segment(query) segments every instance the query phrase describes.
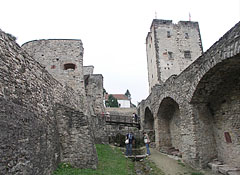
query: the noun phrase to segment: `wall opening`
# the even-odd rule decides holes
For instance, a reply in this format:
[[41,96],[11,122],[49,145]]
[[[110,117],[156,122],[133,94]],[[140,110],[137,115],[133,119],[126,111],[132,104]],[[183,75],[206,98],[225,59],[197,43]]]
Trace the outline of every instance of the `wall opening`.
[[170,38],[171,36],[171,35],[170,31],[167,31],[167,38]]
[[144,131],[147,132],[150,138],[151,142],[155,142],[155,138],[154,123],[154,118],[152,113],[151,111],[148,107],[145,109],[144,120]]
[[223,61],[216,65],[205,74],[198,84],[191,101],[195,110],[194,112],[195,116],[194,117],[198,124],[196,128],[198,132],[196,134],[198,142],[199,142],[198,147],[201,166],[207,166],[207,163],[212,161],[213,159],[217,159],[221,162],[232,166],[236,166],[240,165],[240,118],[239,116],[240,110],[239,106],[240,102],[240,56]]
[[76,65],[72,63],[66,63],[68,64],[64,64],[64,70],[69,70],[70,69],[75,70],[76,69]]
[[187,51],[184,51],[184,58],[189,59],[191,59],[191,53],[188,49]]
[[226,143],[232,143],[231,137],[229,133],[230,132],[224,132],[224,136],[225,136]]
[[57,67],[55,65],[51,65],[51,69],[55,69]]
[[172,154],[171,153],[171,151],[177,151],[181,150],[181,139],[180,120],[180,116],[179,105],[172,98],[166,97],[168,98],[163,99],[160,105],[158,113],[158,133],[156,133],[156,137],[158,137],[159,145],[161,151]]

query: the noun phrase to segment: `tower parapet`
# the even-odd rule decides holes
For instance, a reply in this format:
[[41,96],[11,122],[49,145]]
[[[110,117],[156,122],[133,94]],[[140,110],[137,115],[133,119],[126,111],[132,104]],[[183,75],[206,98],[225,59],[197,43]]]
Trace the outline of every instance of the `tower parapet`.
[[186,21],[180,21],[176,24],[172,23],[172,20],[154,19],[152,23],[146,39],[146,47],[147,55],[148,71],[149,89],[151,93],[151,88],[157,84],[161,84],[167,80],[171,75],[178,75],[195,60],[203,53],[202,43],[200,33],[198,22]]

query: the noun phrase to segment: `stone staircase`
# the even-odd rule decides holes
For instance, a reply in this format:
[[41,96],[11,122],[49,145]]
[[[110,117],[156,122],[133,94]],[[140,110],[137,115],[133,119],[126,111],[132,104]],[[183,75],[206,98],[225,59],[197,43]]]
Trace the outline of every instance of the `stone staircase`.
[[228,165],[222,163],[222,162],[215,160],[215,161],[208,163],[208,165],[212,170],[212,171],[216,173],[220,173],[226,175],[240,175],[240,167],[235,167]]

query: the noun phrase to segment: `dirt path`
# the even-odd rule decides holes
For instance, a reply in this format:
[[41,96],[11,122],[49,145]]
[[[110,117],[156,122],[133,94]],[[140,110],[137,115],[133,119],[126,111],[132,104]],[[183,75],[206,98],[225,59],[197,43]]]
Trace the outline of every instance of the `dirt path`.
[[[181,162],[180,160],[178,161],[153,149],[151,149],[151,154],[149,157],[149,159],[155,163],[157,167],[161,169],[166,175],[190,175],[194,172],[200,172],[200,171],[196,170],[195,170],[188,166],[182,163]],[[210,171],[208,171],[204,170],[206,171],[201,171],[203,174],[206,175],[212,175],[215,174]]]

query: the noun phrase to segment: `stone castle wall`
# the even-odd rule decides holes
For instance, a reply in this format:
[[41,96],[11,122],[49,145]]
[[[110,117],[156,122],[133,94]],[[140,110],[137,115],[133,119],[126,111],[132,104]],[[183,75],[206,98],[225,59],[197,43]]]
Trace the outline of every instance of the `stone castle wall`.
[[[96,126],[96,123],[91,122],[97,122],[93,116],[100,114],[104,112],[103,99],[103,76],[99,74],[93,74],[94,66],[83,66],[83,48],[81,40],[50,40],[44,40],[32,41],[25,43],[22,47],[32,56],[42,64],[43,64],[46,70],[51,74],[60,82],[64,85],[68,85],[78,92],[79,96],[83,99],[83,107],[84,113],[89,114],[89,123],[94,126],[93,129],[93,134],[95,139],[95,143],[105,143],[105,131],[100,127]],[[103,139],[103,141],[98,141]]]
[[0,140],[0,172],[4,174],[50,174],[56,167],[60,161],[67,161],[78,167],[96,168],[97,162],[97,157],[91,134],[91,129],[87,123],[87,117],[82,112],[82,101],[73,89],[68,86],[64,86],[55,79],[37,62],[25,51],[16,44],[13,38],[4,32],[0,31],[0,86],[0,104],[1,108],[0,121],[0,131],[1,135]]
[[94,137],[95,143],[104,143],[104,144],[108,143],[108,137],[106,131],[106,125],[105,120],[102,116],[102,113],[105,113],[105,109],[103,103],[103,76],[99,74],[87,74],[89,75],[85,75],[85,86],[86,92],[87,102],[90,108],[91,118],[93,131],[94,133]]
[[94,68],[94,66],[83,66],[83,69],[84,75],[89,75],[93,74]]
[[[239,131],[239,95],[240,59],[240,23],[238,23],[207,51],[182,72],[177,76],[171,76],[164,84],[154,86],[151,93],[148,98],[142,101],[139,109],[142,120],[142,126],[150,123],[148,118],[153,116],[154,121],[152,125],[154,128],[156,145],[158,149],[163,151],[172,146],[180,150],[182,154],[184,161],[189,163],[194,166],[206,167],[207,163],[214,159],[217,159],[222,162],[234,166],[239,166],[240,162]],[[179,125],[177,130],[174,125]]]
[[88,102],[89,105],[93,107],[92,115],[93,114],[101,114],[105,111],[103,103],[103,76],[100,74],[92,74],[88,75],[85,75],[85,86],[86,94]]
[[57,39],[52,39],[48,40],[38,40],[30,41],[22,45],[22,48],[26,50],[29,54],[32,57],[45,67],[46,70],[57,80],[64,85],[68,84],[67,85],[71,87],[75,90],[79,91],[80,94],[85,94],[84,87],[83,61],[83,55],[84,49],[81,40]]
[[[137,136],[138,138],[142,136],[142,134],[139,130],[138,128],[134,127],[130,127],[119,124],[114,124],[116,125],[110,125],[106,126],[106,131],[108,136],[115,136],[119,134],[124,135],[125,135],[130,132],[132,132],[136,138]],[[110,118],[112,114],[113,117],[112,118],[115,118],[112,120],[115,120],[117,115],[118,116],[121,121],[120,117],[121,117],[125,118],[123,117],[127,116],[127,122],[132,122],[133,120],[132,115],[134,114],[132,113],[137,113],[137,109],[135,108],[120,108],[108,107],[107,109],[106,107],[106,112],[109,112],[110,116]]]
[[133,113],[137,113],[137,109],[135,108],[121,108],[107,107],[106,110],[106,112],[110,112],[109,113],[114,115],[129,116],[131,118],[133,114]]
[[[154,19],[149,33],[146,40],[147,44],[146,46],[147,50],[148,75],[150,88],[149,89],[151,92],[151,88],[156,84],[159,84],[166,81],[171,75],[177,75],[181,72],[202,54],[203,51],[202,48],[201,36],[200,35],[199,26],[197,22],[185,21],[181,21],[177,24],[173,24],[171,20],[164,20]],[[189,56],[185,56],[185,52],[189,52]]]

